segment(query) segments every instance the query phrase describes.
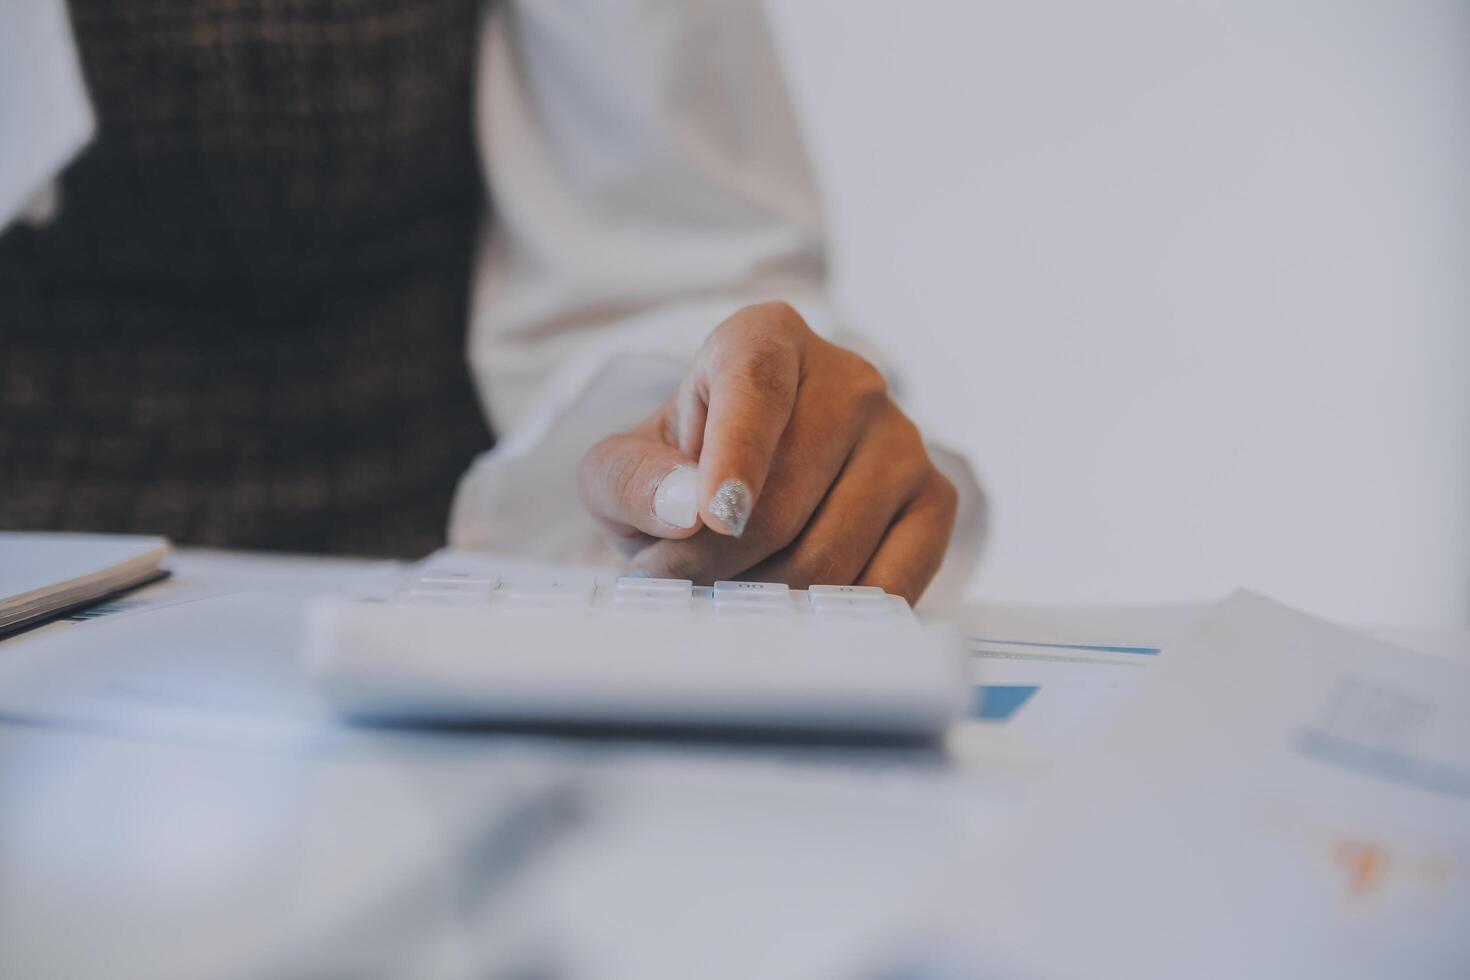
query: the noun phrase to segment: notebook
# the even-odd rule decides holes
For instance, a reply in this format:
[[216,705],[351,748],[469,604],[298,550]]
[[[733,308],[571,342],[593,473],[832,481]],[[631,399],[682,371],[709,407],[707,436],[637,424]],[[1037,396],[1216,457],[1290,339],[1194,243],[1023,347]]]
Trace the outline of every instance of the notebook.
[[171,547],[166,537],[40,532],[0,532],[0,633],[5,633],[165,575],[162,564]]

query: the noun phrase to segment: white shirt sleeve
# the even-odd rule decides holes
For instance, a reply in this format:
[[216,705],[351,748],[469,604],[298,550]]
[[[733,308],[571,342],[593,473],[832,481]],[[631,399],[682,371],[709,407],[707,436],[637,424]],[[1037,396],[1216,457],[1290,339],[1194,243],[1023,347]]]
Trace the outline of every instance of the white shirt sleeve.
[[[574,470],[589,445],[646,417],[672,392],[709,330],[742,305],[775,297],[791,302],[822,334],[863,349],[827,298],[825,233],[821,206],[759,0],[537,0],[498,5],[483,28],[476,125],[493,208],[476,276],[468,357],[500,443],[475,463],[461,482],[451,520],[451,544],[559,560],[618,561],[577,499]],[[961,525],[932,594],[941,601],[957,596],[975,562],[983,515],[978,486],[963,459],[935,448],[934,457],[962,490]]]
[[59,203],[54,182],[61,170],[92,137],[96,124],[84,84],[64,0],[3,0],[0,4],[0,231],[17,219],[47,221]]

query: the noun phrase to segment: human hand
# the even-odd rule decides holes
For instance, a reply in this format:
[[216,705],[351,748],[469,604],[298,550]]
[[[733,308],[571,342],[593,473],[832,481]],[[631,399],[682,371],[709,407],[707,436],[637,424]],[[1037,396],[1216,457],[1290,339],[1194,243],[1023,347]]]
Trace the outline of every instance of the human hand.
[[798,589],[814,583],[875,585],[916,602],[939,568],[954,524],[958,496],[953,485],[930,461],[917,428],[895,405],[879,372],[863,358],[816,335],[789,305],[777,302],[745,307],[718,326],[706,340],[678,391],[653,415],[633,429],[601,440],[584,455],[578,475],[582,500],[632,560],[633,568],[653,576],[691,579],[698,583],[735,578],[786,582]]

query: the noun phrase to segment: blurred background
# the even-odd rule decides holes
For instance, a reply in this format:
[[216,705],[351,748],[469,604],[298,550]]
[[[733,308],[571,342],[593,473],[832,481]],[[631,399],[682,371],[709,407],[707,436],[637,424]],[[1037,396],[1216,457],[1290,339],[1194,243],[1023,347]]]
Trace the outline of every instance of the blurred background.
[[1320,614],[1360,624],[1470,625],[1470,4],[1461,0],[1186,3],[1145,0],[1109,2],[855,4],[839,0],[770,0],[837,242],[838,294],[901,368],[909,404],[936,435],[974,458],[993,505],[991,541],[973,596],[999,600],[1138,602],[1216,597],[1241,584]]

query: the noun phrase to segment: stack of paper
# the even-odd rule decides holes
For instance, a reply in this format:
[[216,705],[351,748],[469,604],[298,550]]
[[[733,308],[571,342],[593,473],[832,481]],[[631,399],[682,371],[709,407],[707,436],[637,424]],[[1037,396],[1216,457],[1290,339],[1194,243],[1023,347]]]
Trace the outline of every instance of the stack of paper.
[[163,537],[58,533],[0,532],[0,633],[13,630],[62,611],[159,577],[162,563],[171,546]]

